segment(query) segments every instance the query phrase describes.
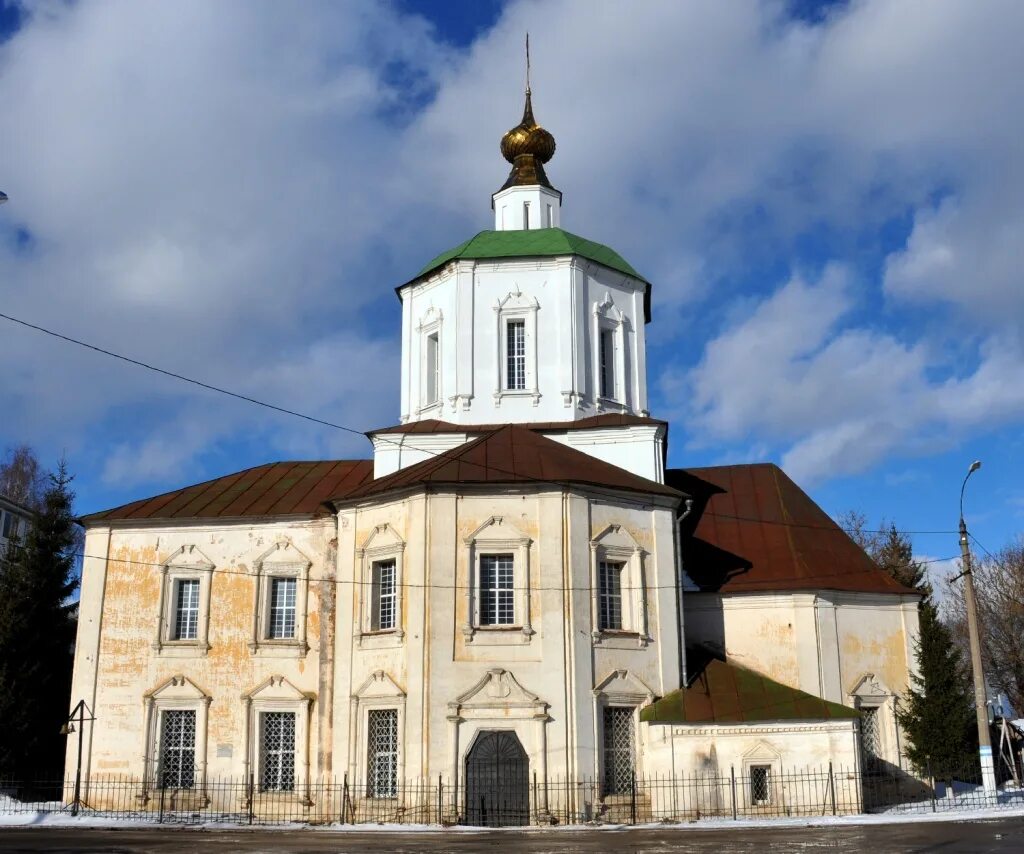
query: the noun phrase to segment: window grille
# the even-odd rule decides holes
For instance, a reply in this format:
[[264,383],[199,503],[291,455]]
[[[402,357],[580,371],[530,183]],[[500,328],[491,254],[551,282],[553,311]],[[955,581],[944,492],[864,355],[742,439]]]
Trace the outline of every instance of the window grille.
[[396,627],[397,609],[396,560],[374,562],[372,569],[372,587],[373,595],[371,621],[371,630],[376,631],[392,630]]
[[514,625],[515,618],[514,597],[514,558],[510,553],[499,555],[483,555],[480,559],[479,588],[479,624],[484,626],[491,625]]
[[771,803],[771,766],[765,765],[750,766],[749,778],[751,803],[757,805],[763,805]]
[[507,322],[506,333],[507,369],[507,390],[524,390],[526,386],[526,359],[525,320],[511,320]]
[[600,356],[600,396],[607,399],[614,399],[616,394],[615,383],[614,356],[614,330],[602,330],[599,338]]
[[273,578],[271,582],[268,633],[269,639],[286,639],[295,637],[296,617],[296,598],[297,580],[293,578]]
[[620,562],[600,561],[598,567],[599,595],[599,630],[619,630],[623,628],[622,611],[622,594],[621,581],[624,564]]
[[159,763],[159,785],[163,788],[184,789],[193,788],[195,781],[195,756],[196,710],[167,710],[161,714],[161,733]]
[[296,716],[294,712],[263,712],[261,716],[261,737],[260,778],[262,791],[292,791],[294,787],[295,755],[295,728]]
[[861,708],[861,746],[862,756],[865,768],[872,769],[878,766],[882,755],[881,744],[881,737],[878,714],[879,710],[876,706],[869,708]]
[[199,605],[200,583],[199,579],[181,579],[176,582],[177,591],[173,640],[194,640],[198,638]]
[[629,707],[605,707],[603,713],[604,794],[623,794],[631,791],[634,768],[634,736],[633,709]]
[[368,759],[368,792],[370,797],[381,798],[395,797],[397,793],[398,761],[398,713],[396,709],[381,709],[368,711],[367,729]]

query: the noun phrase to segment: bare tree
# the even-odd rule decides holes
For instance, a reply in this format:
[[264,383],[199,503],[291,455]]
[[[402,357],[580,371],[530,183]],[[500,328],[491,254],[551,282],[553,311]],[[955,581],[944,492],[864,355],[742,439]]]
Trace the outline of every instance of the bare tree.
[[11,500],[37,512],[42,509],[48,480],[48,474],[41,465],[33,449],[27,445],[19,445],[8,448],[3,459],[0,463],[0,493]]
[[889,524],[883,519],[876,529],[869,528],[867,516],[862,512],[850,509],[838,517],[838,524],[871,558],[877,562],[886,542]]

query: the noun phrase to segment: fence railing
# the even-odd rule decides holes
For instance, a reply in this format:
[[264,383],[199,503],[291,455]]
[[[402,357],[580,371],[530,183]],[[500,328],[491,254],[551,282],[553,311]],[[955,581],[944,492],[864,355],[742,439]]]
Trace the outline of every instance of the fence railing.
[[830,766],[785,770],[765,763],[722,772],[669,776],[631,776],[628,786],[619,785],[610,793],[601,779],[539,779],[535,774],[503,775],[501,788],[480,780],[454,783],[442,778],[394,781],[383,790],[379,780],[371,786],[344,777],[318,780],[286,790],[264,790],[256,779],[197,778],[192,789],[170,789],[133,777],[104,776],[82,779],[76,803],[74,781],[0,781],[0,814],[73,814],[171,824],[225,823],[259,825],[292,823],[353,824],[533,826],[599,823],[614,824],[844,815],[866,812],[903,812],[1024,806],[1024,789],[1006,780],[994,796],[985,793],[975,768],[933,775],[929,768],[919,775],[893,768],[869,771]]

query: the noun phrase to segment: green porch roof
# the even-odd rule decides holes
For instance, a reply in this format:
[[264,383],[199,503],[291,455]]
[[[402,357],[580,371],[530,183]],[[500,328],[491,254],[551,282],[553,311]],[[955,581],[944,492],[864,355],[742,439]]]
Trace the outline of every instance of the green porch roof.
[[680,723],[684,724],[765,722],[784,720],[824,720],[857,718],[861,714],[852,708],[824,700],[808,693],[782,684],[754,671],[712,657],[688,686],[671,692],[641,710],[640,719],[648,723]]
[[461,258],[478,259],[521,257],[546,257],[566,255],[577,255],[646,282],[644,278],[621,256],[609,247],[583,238],[558,228],[523,230],[483,231],[466,241],[434,258],[414,277],[413,281],[427,275],[450,261]]

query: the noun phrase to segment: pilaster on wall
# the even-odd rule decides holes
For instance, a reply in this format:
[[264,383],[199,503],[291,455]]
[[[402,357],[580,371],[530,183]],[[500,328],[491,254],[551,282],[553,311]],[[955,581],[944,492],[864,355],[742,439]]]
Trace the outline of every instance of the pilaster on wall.
[[799,678],[798,688],[816,696],[824,696],[824,689],[819,651],[816,603],[818,597],[813,593],[799,593],[792,596],[793,602],[794,638],[799,640],[795,647]]
[[816,597],[815,606],[815,619],[817,628],[818,650],[821,671],[820,680],[821,687],[819,696],[828,701],[841,703],[845,701],[841,681],[841,672],[840,649],[836,616],[836,607],[833,602]]
[[[88,529],[86,533],[80,590],[78,619],[71,696],[68,711],[82,699],[95,716],[97,693],[98,666],[105,594],[107,566],[111,534],[110,527]],[[86,724],[83,731],[67,740],[65,773],[74,775],[77,759],[78,739],[84,739],[82,776],[88,779],[91,762],[94,725]]]

